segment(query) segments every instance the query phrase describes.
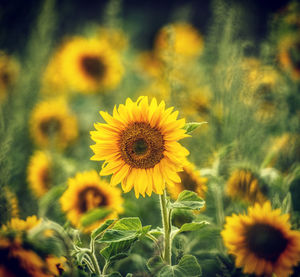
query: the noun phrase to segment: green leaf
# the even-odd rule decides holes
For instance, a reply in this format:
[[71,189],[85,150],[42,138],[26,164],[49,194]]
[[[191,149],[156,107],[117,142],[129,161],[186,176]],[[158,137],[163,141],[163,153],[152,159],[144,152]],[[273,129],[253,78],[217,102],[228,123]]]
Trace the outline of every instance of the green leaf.
[[59,185],[55,186],[48,191],[41,199],[39,202],[39,211],[40,217],[42,217],[46,215],[48,210],[55,205],[57,205],[57,199],[59,199],[62,194],[63,194],[67,187],[67,185],[63,184],[64,185]]
[[179,194],[178,198],[174,203],[170,203],[170,207],[173,208],[184,209],[199,210],[204,206],[205,202],[202,198],[201,198],[194,192],[186,190],[184,190]]
[[196,231],[201,229],[209,224],[209,222],[205,221],[201,221],[203,222],[198,222],[186,223],[182,225],[178,232],[179,233],[187,231]]
[[100,253],[106,260],[110,260],[110,258],[111,258],[122,253],[124,253],[128,252],[133,244],[137,239],[137,236],[136,238],[129,240],[122,241],[118,242],[110,243],[109,246],[108,246],[100,251]]
[[125,276],[128,277],[133,277],[133,274],[131,273],[129,273]]
[[98,236],[105,230],[110,226],[111,226],[114,221],[115,223],[115,220],[114,220],[111,219],[107,220],[97,228],[96,229],[92,231],[91,236],[94,239]]
[[111,210],[102,208],[97,208],[88,212],[82,216],[80,220],[80,224],[84,227],[86,227],[94,223],[95,222],[104,218],[109,214],[111,213]]
[[157,276],[160,277],[197,277],[202,275],[201,268],[197,261],[197,260],[194,256],[190,255],[186,255],[181,258],[181,259],[178,264],[179,265],[171,266],[167,265],[160,270]]
[[113,227],[113,229],[118,230],[130,230],[141,231],[142,229],[142,225],[140,219],[137,217],[126,217],[128,218],[123,218],[117,221]]
[[97,242],[108,242],[106,243],[119,242],[133,239],[137,237],[138,237],[139,233],[136,231],[126,230],[122,230],[108,229],[100,240],[97,240]]
[[145,225],[147,226],[143,226],[141,232],[141,236],[143,236],[147,234],[150,230],[151,229],[151,225]]
[[151,258],[150,258],[147,263],[147,266],[149,270],[154,276],[166,265],[160,256],[155,256]]
[[292,193],[288,192],[284,199],[283,198],[281,209],[283,214],[284,213],[289,213],[291,212],[292,202],[291,194]]
[[204,124],[207,124],[207,122],[189,122],[191,123],[186,123],[184,127],[183,127],[186,131],[187,134],[190,134],[191,133],[200,126]]

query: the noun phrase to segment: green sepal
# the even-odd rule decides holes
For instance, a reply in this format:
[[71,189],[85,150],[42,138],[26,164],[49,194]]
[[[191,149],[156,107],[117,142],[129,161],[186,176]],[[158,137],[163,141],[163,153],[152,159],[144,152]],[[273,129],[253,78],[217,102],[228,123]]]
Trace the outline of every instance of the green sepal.
[[192,122],[186,123],[184,127],[182,128],[185,129],[187,134],[190,134],[191,133],[200,126],[204,124],[205,124],[209,123],[204,121],[202,122]]

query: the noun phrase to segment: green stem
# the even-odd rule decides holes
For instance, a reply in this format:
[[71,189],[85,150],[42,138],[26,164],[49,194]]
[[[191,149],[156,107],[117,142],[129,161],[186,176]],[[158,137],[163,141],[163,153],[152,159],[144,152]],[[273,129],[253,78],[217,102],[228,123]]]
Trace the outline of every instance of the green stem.
[[105,276],[106,274],[106,272],[110,264],[110,263],[106,261],[102,271],[102,275]]
[[160,196],[160,204],[162,217],[162,221],[164,232],[164,261],[169,265],[171,265],[171,236],[170,238],[171,230],[171,222],[170,218],[171,214],[169,209],[167,207],[166,192],[164,189],[164,193],[161,195]]
[[95,254],[95,247],[94,243],[95,243],[94,239],[91,239],[90,244],[90,254],[89,252],[91,259],[91,260],[95,269],[95,273],[99,276],[102,276],[100,268],[97,260]]

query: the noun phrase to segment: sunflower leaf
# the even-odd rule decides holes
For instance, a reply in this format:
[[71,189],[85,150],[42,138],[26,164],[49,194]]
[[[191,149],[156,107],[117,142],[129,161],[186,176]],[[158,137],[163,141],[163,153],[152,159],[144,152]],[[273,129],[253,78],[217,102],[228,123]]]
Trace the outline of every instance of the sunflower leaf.
[[171,236],[174,238],[176,235],[182,232],[191,231],[196,231],[200,230],[209,224],[209,222],[205,221],[201,221],[203,222],[195,222],[187,223],[183,224],[179,230],[175,230]]
[[112,229],[119,230],[127,230],[138,231],[142,231],[142,225],[140,219],[137,217],[126,217],[128,218],[123,218],[117,221],[113,227]]
[[179,265],[172,266],[168,265],[163,267],[162,268],[158,273],[156,276],[161,277],[197,277],[202,275],[201,267],[200,266],[195,257],[191,255],[186,255],[181,258],[181,259],[178,264]]
[[110,229],[106,231],[103,236],[100,240],[97,240],[97,242],[108,242],[106,243],[118,242],[135,239],[136,238],[140,235],[139,234],[137,231],[127,230],[120,230]]
[[80,224],[84,227],[86,227],[90,225],[99,220],[104,219],[107,215],[111,213],[111,210],[102,208],[97,208],[88,212],[82,216],[80,220]]
[[[119,258],[126,256],[125,255],[131,248],[133,244],[138,238],[136,236],[134,239],[117,242],[110,243],[107,247],[101,250],[100,253],[106,260],[110,260],[111,258],[115,259],[118,254],[119,256]],[[124,254],[124,255],[120,255],[120,254]]]
[[186,123],[184,127],[182,128],[185,129],[187,134],[190,134],[191,133],[200,126],[204,124],[206,124],[208,123],[204,121],[202,122],[194,122]]
[[115,220],[110,219],[108,220],[107,220],[97,228],[96,229],[92,231],[91,235],[92,239],[95,239],[96,238],[104,231],[110,226],[111,226],[114,221],[115,223]]
[[187,209],[195,210],[199,210],[204,206],[205,202],[202,198],[201,198],[194,192],[186,190],[184,190],[179,194],[178,198],[174,203],[170,203],[170,208]]

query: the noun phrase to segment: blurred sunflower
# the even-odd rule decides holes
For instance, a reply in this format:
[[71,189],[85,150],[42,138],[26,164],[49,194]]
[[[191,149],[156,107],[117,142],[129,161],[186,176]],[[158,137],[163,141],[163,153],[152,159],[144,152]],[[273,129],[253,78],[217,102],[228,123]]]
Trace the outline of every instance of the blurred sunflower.
[[69,145],[78,136],[77,122],[76,118],[72,115],[69,109],[65,100],[60,98],[53,99],[47,100],[41,102],[36,105],[31,114],[30,123],[30,129],[31,135],[34,141],[38,146],[42,147],[46,147],[55,146],[62,149]]
[[270,202],[265,202],[262,206],[258,204],[248,208],[248,215],[234,215],[226,218],[226,223],[224,229],[221,233],[225,245],[228,249],[228,252],[236,257],[235,263],[236,267],[243,267],[243,273],[254,274],[258,276],[272,276],[272,274],[282,277],[288,277],[293,272],[292,267],[298,264],[300,260],[300,231],[290,230],[291,226],[288,221],[289,214],[280,215],[280,209],[272,210]]
[[59,63],[61,67],[60,71],[64,80],[72,90],[84,93],[91,93],[99,91],[115,89],[119,84],[122,78],[124,69],[121,63],[121,58],[118,52],[114,50],[106,40],[102,40],[95,38],[88,39],[81,37],[74,37],[73,39],[67,40],[61,49],[59,55],[60,59]]
[[48,153],[43,151],[35,151],[35,152],[30,159],[27,171],[27,179],[30,187],[33,192],[36,196],[37,197],[42,197],[50,188],[52,184],[51,171],[51,159]]
[[212,94],[210,89],[208,86],[205,86],[201,87],[193,88],[189,89],[187,94],[182,94],[183,98],[186,98],[181,100],[180,102],[183,113],[187,118],[198,121],[204,121],[208,118],[210,111]]
[[42,81],[41,92],[46,94],[53,95],[64,95],[69,92],[67,84],[63,77],[64,76],[62,70],[60,63],[61,63],[61,57],[60,59],[61,54],[58,50],[50,59],[50,60],[43,73],[42,77]]
[[66,265],[67,260],[66,258],[62,256],[63,257],[57,257],[52,255],[48,255],[46,259],[46,263],[48,267],[50,272],[55,276],[59,276],[63,274],[66,271],[67,267],[67,263]]
[[128,192],[134,187],[135,195],[138,199],[139,194],[151,196],[152,191],[158,194],[162,194],[165,187],[165,183],[172,185],[181,181],[177,173],[181,171],[186,162],[186,156],[190,153],[176,141],[189,136],[183,128],[185,124],[184,118],[177,121],[178,111],[173,112],[173,107],[166,109],[164,100],[159,105],[154,97],[149,105],[148,102],[148,97],[141,97],[135,102],[128,98],[124,106],[122,103],[118,108],[115,106],[112,116],[105,112],[100,112],[107,124],[99,123],[95,124],[96,131],[91,131],[91,138],[97,143],[91,147],[95,154],[91,159],[97,161],[106,160],[99,175],[108,175],[113,174],[110,183],[116,185],[121,182],[122,186],[124,192]]
[[[99,174],[94,170],[81,173],[77,173],[75,177],[68,180],[68,188],[61,197],[60,200],[62,210],[67,213],[68,218],[74,226],[83,229],[86,233],[96,228],[102,222],[110,218],[116,218],[123,210],[122,206],[123,202],[123,198],[121,196],[121,192],[118,188],[112,187],[105,181],[100,179]],[[110,213],[104,218],[84,228],[81,224],[81,217],[86,213],[97,208],[104,208],[110,210]]]
[[158,33],[155,42],[155,50],[159,56],[163,56],[169,52],[173,51],[177,54],[187,58],[193,58],[201,54],[203,50],[204,42],[202,37],[198,31],[191,25],[187,23],[181,22],[170,24],[162,28]]
[[167,185],[168,193],[169,191],[170,195],[174,200],[177,199],[179,194],[184,190],[188,190],[193,191],[197,193],[199,197],[204,198],[205,198],[205,194],[207,190],[206,182],[207,184],[207,178],[203,177],[200,175],[200,171],[196,169],[195,165],[191,163],[189,163],[183,167],[183,171],[179,172],[179,175],[181,179],[181,183],[177,183],[173,186]]
[[28,247],[24,248],[20,239],[11,240],[4,237],[0,237],[0,277],[16,277],[20,276],[37,277],[49,277],[53,276],[49,270],[47,265],[39,255]]
[[257,119],[261,120],[268,119],[272,117],[276,114],[276,99],[278,96],[278,88],[281,83],[281,80],[278,72],[274,68],[270,66],[262,65],[260,61],[254,58],[248,58],[244,60],[242,65],[245,75],[245,80],[247,85],[246,90],[241,94],[243,102],[247,105],[254,105],[257,111],[256,114]]
[[140,72],[144,73],[151,77],[157,78],[161,76],[163,73],[163,69],[164,65],[163,63],[156,54],[155,52],[149,51],[145,51],[141,53],[140,53],[137,58],[137,65],[140,69]]
[[15,59],[11,57],[4,53],[4,52],[0,51],[0,102],[4,100],[6,97],[7,91],[15,84],[19,74],[19,65]]
[[17,218],[13,218],[6,224],[1,227],[1,229],[5,231],[6,230],[23,231],[27,231],[33,228],[41,223],[41,219],[37,219],[37,218],[34,214],[33,216],[29,216],[24,220]]
[[291,34],[285,36],[280,39],[278,45],[278,59],[282,69],[291,74],[291,78],[299,82],[300,78],[300,44],[299,31],[295,34],[291,33]]
[[257,202],[259,203],[263,203],[267,200],[265,195],[267,188],[266,186],[259,177],[256,173],[249,169],[244,168],[240,168],[233,171],[226,184],[226,194],[232,198],[232,199],[236,199],[244,201],[248,203],[253,203]]
[[280,136],[276,137],[271,140],[269,152],[270,161],[268,165],[272,167],[278,168],[280,170],[284,173],[288,172],[296,162],[300,162],[300,135],[291,133],[285,133]]

